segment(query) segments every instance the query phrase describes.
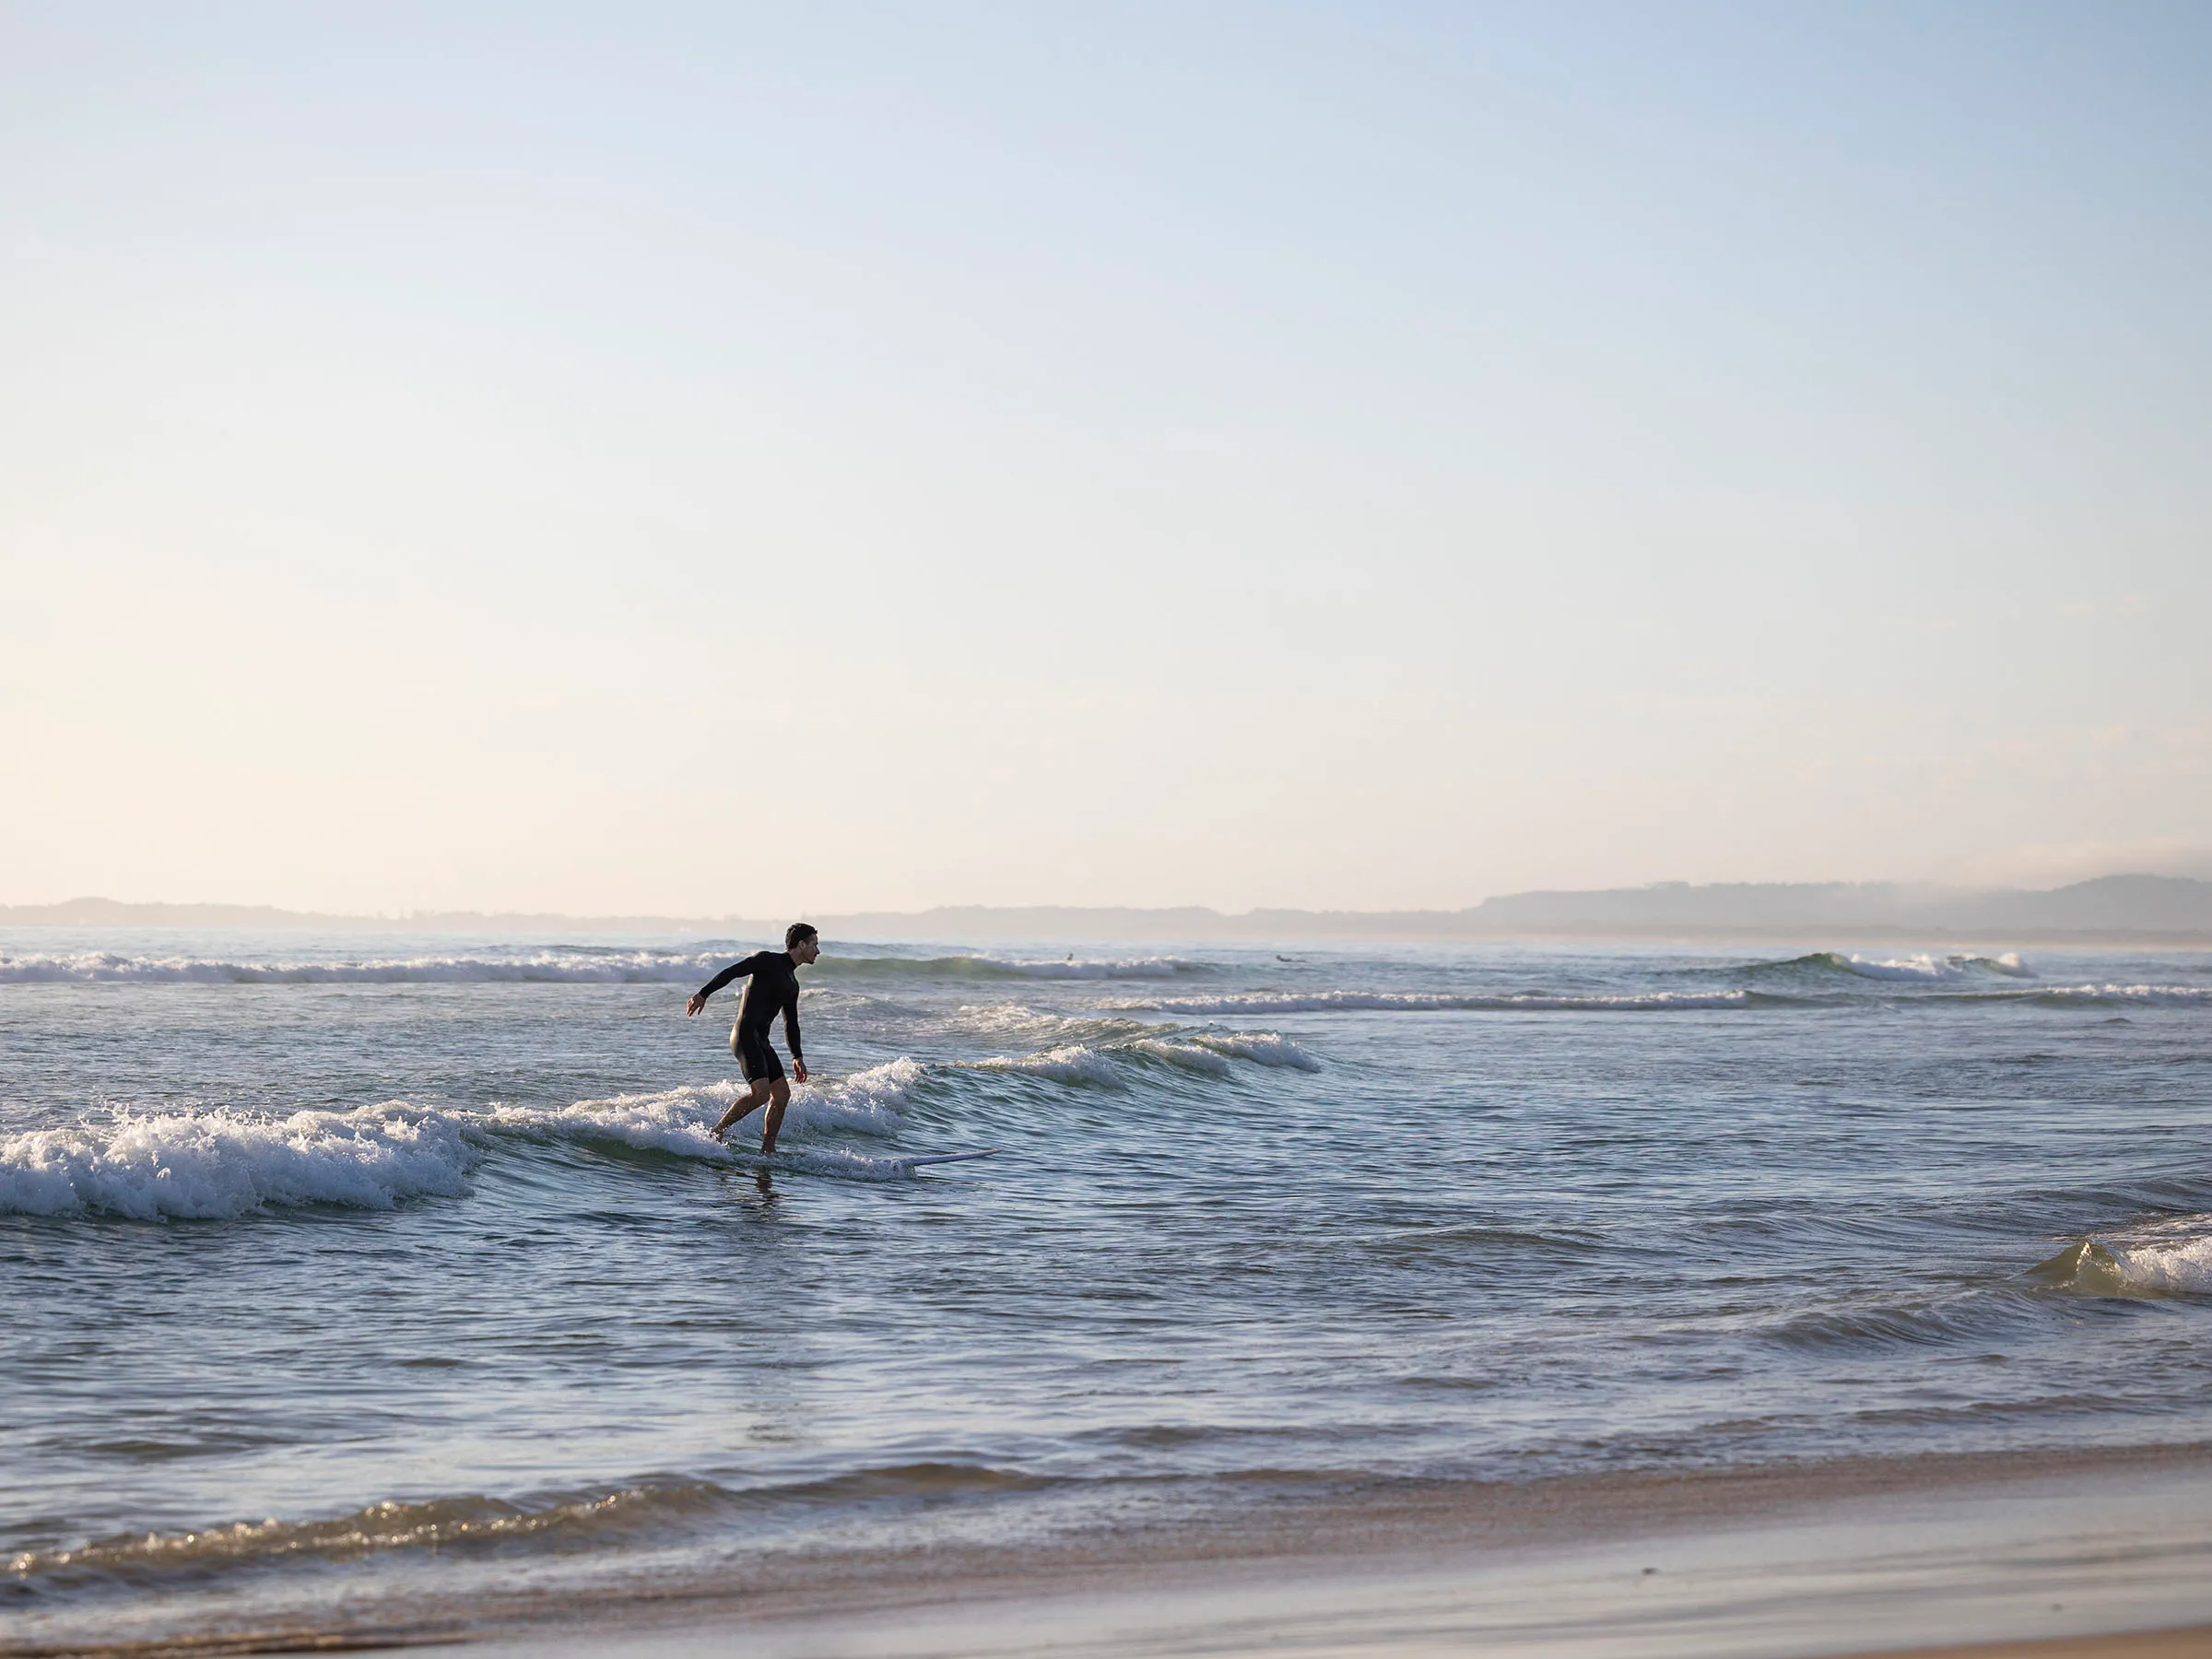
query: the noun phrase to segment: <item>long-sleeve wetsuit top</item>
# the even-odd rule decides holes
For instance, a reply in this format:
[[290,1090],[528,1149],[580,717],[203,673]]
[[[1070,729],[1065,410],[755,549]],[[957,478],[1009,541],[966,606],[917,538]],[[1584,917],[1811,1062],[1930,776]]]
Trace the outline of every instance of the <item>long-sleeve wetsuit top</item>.
[[735,1026],[740,1032],[751,1032],[764,1041],[777,1012],[782,1012],[787,1046],[794,1060],[803,1062],[797,1009],[799,990],[795,965],[787,951],[762,950],[719,971],[700,991],[701,997],[710,996],[737,977],[747,977],[747,982],[742,994]]

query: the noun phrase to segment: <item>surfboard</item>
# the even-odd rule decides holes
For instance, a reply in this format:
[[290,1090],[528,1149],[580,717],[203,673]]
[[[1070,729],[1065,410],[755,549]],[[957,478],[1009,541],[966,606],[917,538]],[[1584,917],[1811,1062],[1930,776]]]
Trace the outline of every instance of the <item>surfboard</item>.
[[[734,1147],[728,1149],[731,1160],[746,1167],[839,1177],[847,1175],[865,1179],[860,1171],[842,1170],[834,1159],[809,1159],[806,1150],[795,1148],[764,1156],[757,1152]],[[877,1160],[863,1160],[877,1170],[890,1168],[911,1172],[914,1169],[971,1160],[995,1155],[1001,1148],[985,1148],[977,1150],[891,1157]]]

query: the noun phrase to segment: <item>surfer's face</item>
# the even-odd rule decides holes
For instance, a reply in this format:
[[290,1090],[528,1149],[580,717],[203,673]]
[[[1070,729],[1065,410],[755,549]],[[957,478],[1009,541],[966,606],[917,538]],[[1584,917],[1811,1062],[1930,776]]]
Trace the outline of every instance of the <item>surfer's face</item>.
[[808,937],[792,948],[795,963],[801,965],[812,964],[819,956],[818,937]]

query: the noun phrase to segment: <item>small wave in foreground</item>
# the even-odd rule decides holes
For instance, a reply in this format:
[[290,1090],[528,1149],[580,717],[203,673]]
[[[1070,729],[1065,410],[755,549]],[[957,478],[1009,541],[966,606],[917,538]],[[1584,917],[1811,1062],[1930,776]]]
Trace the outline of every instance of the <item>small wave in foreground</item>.
[[2134,1298],[2212,1296],[2212,1215],[2192,1215],[2088,1237],[2035,1267],[2033,1276],[2055,1288],[2090,1295]]
[[7,1560],[16,1593],[36,1597],[124,1583],[149,1588],[260,1569],[352,1562],[401,1550],[503,1557],[519,1547],[547,1554],[677,1536],[732,1517],[797,1503],[809,1507],[930,1500],[1031,1489],[1050,1483],[1041,1477],[980,1465],[924,1463],[877,1466],[794,1485],[735,1489],[705,1480],[648,1480],[609,1490],[556,1493],[517,1502],[474,1494],[410,1501],[388,1501],[320,1520],[241,1522],[190,1531],[123,1535],[90,1541],[73,1548],[21,1552]]

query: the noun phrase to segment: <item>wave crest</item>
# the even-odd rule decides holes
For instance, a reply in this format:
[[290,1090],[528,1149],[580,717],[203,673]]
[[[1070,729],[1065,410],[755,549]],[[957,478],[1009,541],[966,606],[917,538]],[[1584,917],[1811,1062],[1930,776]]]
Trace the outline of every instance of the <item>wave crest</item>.
[[1322,1063],[1289,1040],[1272,1033],[1198,1032],[1166,1030],[1100,1044],[1068,1043],[1030,1054],[950,1063],[960,1069],[1044,1077],[1066,1085],[1116,1088],[1125,1087],[1129,1065],[1164,1065],[1209,1076],[1229,1076],[1236,1060],[1286,1069],[1318,1071]]
[[2055,1288],[2088,1295],[2136,1298],[2212,1295],[2212,1215],[2194,1215],[2087,1238],[2036,1266],[2033,1276]]
[[[118,1112],[110,1120],[0,1137],[0,1213],[60,1216],[104,1213],[137,1219],[223,1219],[285,1207],[322,1205],[383,1210],[418,1196],[467,1196],[474,1170],[500,1143],[552,1142],[618,1147],[718,1162],[748,1158],[743,1147],[715,1141],[711,1127],[739,1089],[727,1081],[548,1105],[497,1104],[479,1110],[428,1110],[397,1101],[344,1111],[313,1110],[275,1114],[226,1107]],[[1030,1077],[1065,1086],[1121,1088],[1146,1067],[1164,1065],[1218,1077],[1240,1063],[1312,1072],[1322,1064],[1296,1043],[1273,1033],[1146,1029],[1147,1033],[1091,1046],[1072,1042],[1032,1053],[925,1064],[902,1056],[832,1082],[814,1081],[794,1088],[784,1134],[852,1134],[889,1138],[906,1130],[916,1100],[962,1072]],[[779,1165],[860,1180],[911,1177],[914,1167],[896,1153],[872,1157],[833,1146],[798,1146],[779,1152]]]
[[1818,951],[1783,961],[1758,964],[1751,972],[1839,974],[1878,982],[1910,983],[1945,983],[1993,977],[2020,980],[2037,977],[2018,953],[2008,952],[1994,956],[1919,953],[1897,959],[1874,959],[1849,952]]
[[[229,1218],[279,1208],[323,1205],[385,1211],[417,1196],[467,1196],[472,1172],[500,1137],[606,1144],[724,1161],[733,1155],[709,1130],[738,1088],[725,1083],[580,1101],[556,1109],[501,1104],[479,1112],[420,1109],[397,1101],[341,1111],[313,1110],[277,1115],[225,1108],[117,1112],[112,1121],[0,1136],[0,1213],[53,1216],[108,1214],[141,1220]],[[924,1067],[904,1057],[832,1083],[800,1086],[786,1116],[786,1130],[841,1130],[888,1135],[900,1127],[909,1091],[924,1077]],[[866,1162],[892,1166],[899,1161],[820,1150],[841,1174]]]
[[315,1110],[273,1117],[224,1109],[118,1113],[112,1123],[22,1133],[0,1138],[0,1212],[51,1216],[103,1212],[139,1219],[229,1218],[265,1208],[321,1204],[382,1210],[419,1195],[464,1196],[479,1153],[456,1118],[393,1102],[340,1112]]
[[560,1500],[535,1509],[485,1497],[461,1497],[413,1502],[385,1501],[348,1514],[321,1521],[240,1523],[183,1533],[132,1535],[88,1543],[75,1549],[22,1553],[10,1559],[9,1570],[19,1582],[63,1589],[80,1580],[153,1580],[185,1573],[200,1577],[241,1567],[308,1559],[344,1561],[387,1550],[407,1548],[493,1547],[526,1538],[543,1542],[593,1535],[718,1506],[729,1496],[711,1482],[636,1488]]
[[2051,1006],[2112,1004],[2159,1006],[2185,1006],[2212,1002],[2212,987],[2107,983],[2049,987],[2024,994]]
[[1004,980],[1166,980],[1210,971],[1206,964],[1173,957],[1085,959],[1072,957],[1062,959],[1032,959],[974,955],[956,955],[933,958],[824,956],[810,971],[822,978],[888,977],[954,982]]
[[5,1560],[16,1592],[37,1597],[121,1583],[154,1587],[220,1580],[241,1571],[355,1562],[390,1552],[421,1550],[506,1557],[512,1552],[553,1553],[598,1547],[619,1538],[670,1538],[734,1515],[775,1513],[792,1507],[867,1506],[1030,1490],[1052,1485],[1050,1477],[982,1465],[918,1463],[860,1467],[809,1480],[737,1489],[711,1481],[649,1477],[612,1490],[553,1492],[513,1500],[475,1494],[378,1502],[349,1513],[320,1519],[242,1522],[171,1533],[133,1533],[93,1540],[74,1548],[24,1551]]
[[1738,1009],[1763,1000],[1751,991],[1665,992],[1607,995],[1529,993],[1472,994],[1416,992],[1391,993],[1336,990],[1304,993],[1241,993],[1211,997],[1183,997],[1123,1001],[1109,1005],[1116,1009],[1195,1014],[1245,1015],[1352,1011],[1475,1011],[1605,1012]]

